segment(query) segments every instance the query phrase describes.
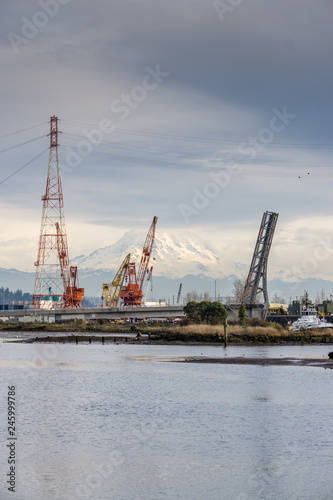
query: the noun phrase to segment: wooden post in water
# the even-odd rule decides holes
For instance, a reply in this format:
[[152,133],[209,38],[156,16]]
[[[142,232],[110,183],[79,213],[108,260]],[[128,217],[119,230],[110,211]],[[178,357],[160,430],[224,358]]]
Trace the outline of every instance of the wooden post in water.
[[226,349],[227,345],[227,319],[226,317],[224,324],[224,346]]

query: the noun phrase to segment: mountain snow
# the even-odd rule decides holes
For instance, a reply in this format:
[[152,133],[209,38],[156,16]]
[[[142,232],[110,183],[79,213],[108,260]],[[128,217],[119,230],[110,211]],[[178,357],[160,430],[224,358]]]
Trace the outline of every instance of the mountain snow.
[[[251,257],[248,263],[228,262],[224,255],[220,257],[212,248],[195,233],[189,233],[163,232],[157,231],[154,245],[149,266],[153,265],[153,292],[149,292],[149,299],[165,299],[172,303],[177,294],[181,282],[183,286],[183,296],[190,291],[195,290],[199,293],[209,292],[211,297],[215,297],[215,289],[218,296],[226,297],[232,294],[235,279],[244,277],[248,272]],[[116,243],[96,250],[88,255],[80,255],[71,261],[71,265],[77,265],[79,273],[79,284],[85,288],[85,296],[100,297],[103,283],[112,281],[117,270],[128,253],[132,256],[131,261],[139,263],[146,235],[138,231],[131,231],[124,234]],[[269,269],[268,278],[269,294],[272,298],[276,294],[287,299],[301,296],[307,290],[312,300],[323,288],[328,296],[333,291],[333,282],[314,278],[308,279],[291,280],[288,273],[282,272],[272,273]],[[0,282],[4,287],[8,287],[13,290],[19,288],[25,291],[33,292],[35,273],[20,272],[14,269],[0,269]]]
[[[172,278],[178,278],[188,274],[195,275],[205,275],[209,277],[222,278],[226,276],[225,270],[223,270],[219,258],[212,248],[211,248],[195,234],[181,234],[165,232],[158,232],[155,238],[154,245],[149,265],[154,267],[154,275]],[[145,237],[141,232],[135,231],[131,231],[125,233],[116,243],[96,250],[87,256],[81,256],[74,258],[71,265],[77,265],[79,269],[86,269],[117,270],[128,253],[131,253],[131,261],[138,263],[140,260]],[[228,276],[233,270],[228,266]]]

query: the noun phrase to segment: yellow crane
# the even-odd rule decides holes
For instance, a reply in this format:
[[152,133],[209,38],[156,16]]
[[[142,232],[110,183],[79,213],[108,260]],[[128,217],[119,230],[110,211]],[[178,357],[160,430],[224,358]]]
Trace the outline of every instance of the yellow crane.
[[131,254],[128,254],[125,258],[112,282],[111,289],[108,283],[103,283],[102,288],[102,294],[100,306],[103,307],[103,301],[105,301],[105,307],[117,307],[124,280],[126,275],[127,269],[131,258]]

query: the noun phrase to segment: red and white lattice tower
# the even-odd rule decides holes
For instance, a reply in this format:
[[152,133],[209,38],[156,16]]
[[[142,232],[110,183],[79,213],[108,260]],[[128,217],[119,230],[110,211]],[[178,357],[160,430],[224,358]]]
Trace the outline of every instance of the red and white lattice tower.
[[58,117],[52,116],[50,122],[50,152],[45,196],[42,196],[43,208],[37,261],[35,262],[36,274],[33,304],[35,308],[52,309],[58,307],[75,307],[80,306],[84,295],[83,289],[78,288],[77,267],[70,267],[65,221],[63,196],[58,154]]

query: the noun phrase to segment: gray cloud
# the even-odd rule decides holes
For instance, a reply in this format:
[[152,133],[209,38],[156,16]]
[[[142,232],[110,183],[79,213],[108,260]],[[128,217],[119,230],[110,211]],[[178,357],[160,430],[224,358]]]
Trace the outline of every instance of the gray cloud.
[[[303,0],[272,2],[257,0],[244,1],[221,22],[211,1],[187,0],[124,2],[70,0],[15,53],[8,38],[10,32],[22,35],[23,17],[31,21],[41,8],[37,1],[1,1],[0,17],[2,68],[1,94],[5,119],[0,127],[0,135],[49,120],[50,115],[57,114],[61,120],[60,158],[65,167],[67,147],[76,148],[84,129],[91,130],[103,118],[113,119],[117,127],[128,131],[109,134],[107,146],[97,146],[76,168],[63,170],[66,215],[82,221],[104,221],[127,230],[129,219],[149,220],[155,213],[167,227],[188,227],[179,210],[179,204],[191,205],[196,191],[202,192],[211,180],[209,172],[224,170],[228,161],[240,162],[243,171],[191,218],[190,227],[220,227],[222,219],[225,229],[244,220],[256,226],[264,210],[280,211],[290,221],[309,214],[319,216],[330,211],[330,187],[324,180],[330,177],[330,158],[332,142],[332,2]],[[47,166],[47,154],[0,186],[2,202],[16,208],[29,207],[39,220]],[[111,109],[112,102],[141,84],[148,67],[159,65],[169,76],[122,120]],[[251,159],[239,153],[238,145],[268,126],[274,108],[282,110],[284,105],[296,119]],[[1,179],[6,177],[47,147],[47,140],[0,155]],[[286,148],[295,143],[318,145],[325,144],[325,148]],[[17,136],[17,141],[41,135],[39,129]],[[0,140],[0,149],[15,143],[15,137]],[[70,125],[66,120],[78,122],[79,126]],[[147,135],[130,134],[131,129]],[[49,133],[47,124],[41,131]]]

